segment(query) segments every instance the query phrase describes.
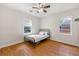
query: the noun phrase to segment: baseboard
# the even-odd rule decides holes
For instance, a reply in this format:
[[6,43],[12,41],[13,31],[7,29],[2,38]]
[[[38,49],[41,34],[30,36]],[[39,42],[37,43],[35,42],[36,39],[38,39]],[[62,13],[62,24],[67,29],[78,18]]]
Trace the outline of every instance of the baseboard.
[[19,41],[8,44],[1,46],[0,47],[1,48],[7,47],[13,45],[24,42],[24,40],[21,40]]
[[62,41],[51,39],[52,40],[63,44],[71,46],[78,47],[79,49],[79,45],[75,44]]

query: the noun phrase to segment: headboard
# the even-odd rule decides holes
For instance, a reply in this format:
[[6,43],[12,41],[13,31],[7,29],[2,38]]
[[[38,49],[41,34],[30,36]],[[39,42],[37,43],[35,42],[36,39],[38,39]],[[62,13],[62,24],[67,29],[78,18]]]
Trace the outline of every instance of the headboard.
[[38,31],[44,31],[48,32],[49,37],[50,35],[50,30],[48,29],[41,29]]

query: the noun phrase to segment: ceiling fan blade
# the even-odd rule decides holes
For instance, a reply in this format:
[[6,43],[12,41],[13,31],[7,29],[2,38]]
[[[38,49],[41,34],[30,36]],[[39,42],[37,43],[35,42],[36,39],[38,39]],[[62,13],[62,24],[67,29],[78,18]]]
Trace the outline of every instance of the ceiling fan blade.
[[36,12],[39,13],[39,11]]
[[38,3],[39,7],[41,4],[42,3]]
[[44,9],[43,8],[43,12],[47,13],[48,12]]
[[48,6],[44,6],[44,8],[50,8],[50,5],[46,5]]
[[32,8],[36,9],[40,9],[37,7],[32,7]]
[[32,12],[32,10],[28,10],[31,12]]
[[40,5],[42,3],[37,3]]

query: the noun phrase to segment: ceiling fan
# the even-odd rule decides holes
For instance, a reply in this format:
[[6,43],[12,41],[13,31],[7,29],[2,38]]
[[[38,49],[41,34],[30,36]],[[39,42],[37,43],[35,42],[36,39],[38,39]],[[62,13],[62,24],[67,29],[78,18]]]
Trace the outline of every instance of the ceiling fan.
[[[50,5],[41,3],[38,3],[37,6],[34,6],[31,8],[36,9],[37,9],[37,13],[38,13],[42,12],[47,13],[47,10],[45,9],[50,8]],[[32,10],[29,11],[32,12]]]

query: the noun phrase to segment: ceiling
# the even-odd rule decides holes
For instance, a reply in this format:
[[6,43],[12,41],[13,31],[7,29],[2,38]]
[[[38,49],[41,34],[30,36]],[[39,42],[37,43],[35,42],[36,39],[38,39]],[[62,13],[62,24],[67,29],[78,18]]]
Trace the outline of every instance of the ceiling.
[[[58,13],[64,11],[74,8],[78,7],[79,5],[78,3],[47,3],[50,4],[51,7],[47,9],[47,13],[43,13],[43,12],[38,13],[36,12],[37,10],[32,8],[32,7],[37,5],[37,3],[5,3],[1,5],[3,5],[14,9],[16,9],[20,11],[27,12],[25,13],[31,14],[38,17],[43,17],[54,13]],[[30,10],[33,10],[33,12],[28,11]]]

